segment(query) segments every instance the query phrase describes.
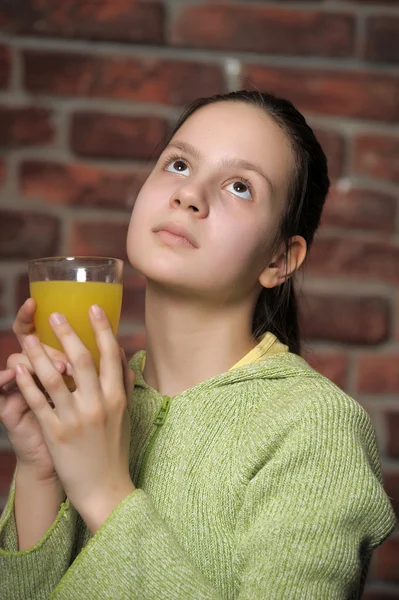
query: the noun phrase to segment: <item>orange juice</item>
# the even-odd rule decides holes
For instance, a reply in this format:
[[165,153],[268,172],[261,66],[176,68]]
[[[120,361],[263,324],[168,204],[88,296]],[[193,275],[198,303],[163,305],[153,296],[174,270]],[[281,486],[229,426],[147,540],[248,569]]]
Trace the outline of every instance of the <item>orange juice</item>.
[[37,301],[37,310],[35,316],[36,331],[41,342],[64,352],[62,346],[56,337],[49,322],[49,317],[54,311],[64,314],[85,346],[92,354],[97,370],[99,369],[99,353],[92,328],[90,324],[88,312],[91,304],[98,304],[103,308],[111,324],[112,330],[116,336],[120,317],[122,298],[122,284],[116,283],[95,282],[89,281],[82,282],[63,280],[51,280],[30,282],[30,296]]

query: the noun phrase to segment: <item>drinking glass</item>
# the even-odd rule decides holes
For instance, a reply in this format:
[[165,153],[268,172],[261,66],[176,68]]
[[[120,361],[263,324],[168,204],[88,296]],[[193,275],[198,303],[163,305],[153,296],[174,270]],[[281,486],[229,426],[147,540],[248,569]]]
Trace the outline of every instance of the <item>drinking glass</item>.
[[[76,256],[62,256],[36,259],[28,262],[30,296],[36,300],[37,306],[35,317],[35,325],[37,334],[41,342],[64,352],[49,323],[49,318],[52,312],[59,312],[64,314],[85,346],[92,354],[96,368],[98,373],[100,357],[93,330],[90,324],[88,312],[89,308],[92,304],[98,304],[103,308],[110,322],[114,335],[116,335],[119,323],[121,310],[123,285],[123,260],[106,257]],[[65,382],[72,392],[76,387],[72,377],[64,376]]]

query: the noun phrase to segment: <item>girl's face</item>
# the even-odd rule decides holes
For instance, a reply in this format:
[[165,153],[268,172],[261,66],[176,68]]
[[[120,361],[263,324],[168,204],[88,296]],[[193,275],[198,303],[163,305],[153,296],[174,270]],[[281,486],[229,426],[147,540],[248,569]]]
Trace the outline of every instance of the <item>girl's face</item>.
[[[192,297],[200,297],[213,303],[237,302],[255,290],[260,290],[259,278],[271,260],[271,248],[284,207],[294,160],[287,136],[264,111],[253,106],[236,102],[221,102],[200,108],[181,127],[161,155],[155,167],[137,197],[132,214],[127,239],[127,252],[131,264],[148,279],[172,291]],[[153,231],[171,224],[185,229],[194,244],[176,245],[181,239],[169,233]]]

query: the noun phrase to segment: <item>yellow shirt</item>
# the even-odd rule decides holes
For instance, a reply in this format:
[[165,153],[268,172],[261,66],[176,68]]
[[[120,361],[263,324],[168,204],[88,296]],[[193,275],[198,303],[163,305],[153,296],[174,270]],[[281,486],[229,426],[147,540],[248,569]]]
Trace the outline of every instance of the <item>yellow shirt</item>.
[[271,333],[267,332],[262,338],[258,345],[254,348],[238,362],[228,370],[230,371],[236,368],[262,360],[266,356],[273,355],[282,352],[288,352],[288,346],[284,345]]

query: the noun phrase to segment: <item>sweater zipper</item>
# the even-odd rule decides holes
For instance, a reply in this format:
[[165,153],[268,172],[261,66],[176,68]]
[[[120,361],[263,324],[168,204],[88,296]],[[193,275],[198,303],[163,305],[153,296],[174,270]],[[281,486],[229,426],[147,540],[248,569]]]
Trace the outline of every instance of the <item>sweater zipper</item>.
[[171,398],[165,395],[162,402],[161,406],[157,413],[153,422],[156,428],[149,442],[144,454],[140,468],[137,485],[139,489],[141,486],[143,477],[148,460],[149,455],[153,447],[157,437],[161,429],[161,427],[165,422],[170,406],[171,402]]

